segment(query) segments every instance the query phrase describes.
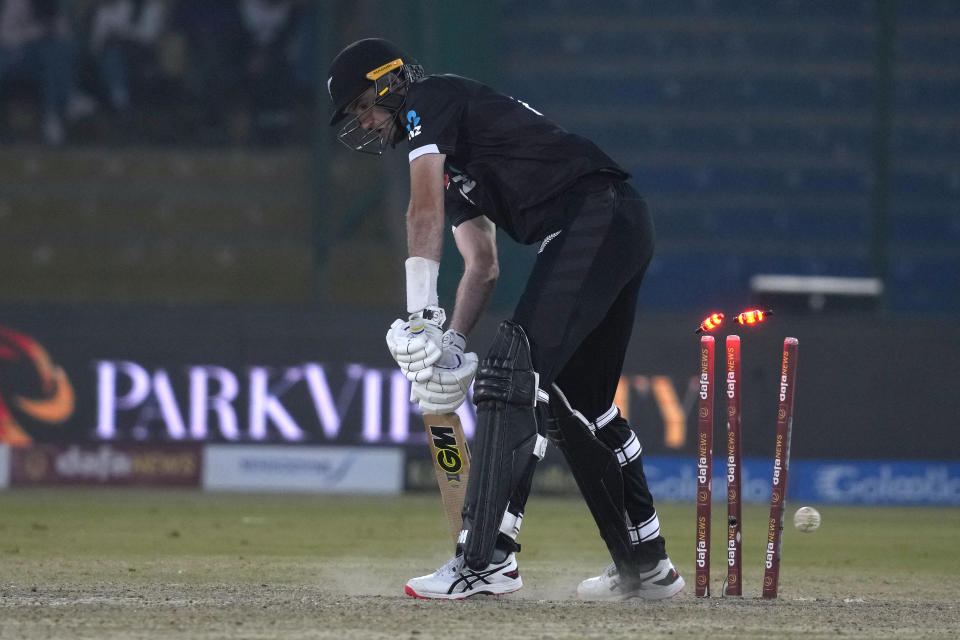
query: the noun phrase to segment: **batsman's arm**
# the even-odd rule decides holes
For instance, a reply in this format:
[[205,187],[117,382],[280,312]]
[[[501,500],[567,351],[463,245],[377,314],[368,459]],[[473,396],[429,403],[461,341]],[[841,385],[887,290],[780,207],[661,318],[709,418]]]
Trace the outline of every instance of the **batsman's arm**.
[[444,154],[425,154],[414,159],[410,164],[410,187],[411,195],[406,217],[408,252],[410,257],[420,257],[439,262],[442,256],[444,223]]
[[468,336],[487,306],[499,276],[499,268],[496,244],[496,227],[486,216],[480,216],[466,221],[457,226],[454,235],[456,245],[464,260],[465,270],[459,282],[453,315],[451,319],[451,328]]

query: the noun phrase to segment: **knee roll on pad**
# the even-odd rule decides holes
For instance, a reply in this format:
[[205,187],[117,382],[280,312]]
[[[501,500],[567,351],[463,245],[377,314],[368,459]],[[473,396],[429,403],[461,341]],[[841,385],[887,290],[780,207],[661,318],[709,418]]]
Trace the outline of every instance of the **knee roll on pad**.
[[538,398],[545,398],[546,394],[538,391],[538,375],[533,369],[529,341],[521,326],[511,321],[503,321],[486,357],[479,366],[474,385],[474,401],[477,405],[477,426],[471,474],[463,511],[463,528],[459,540],[467,565],[478,570],[487,566],[492,558],[510,499],[516,503],[513,508],[521,511],[528,494],[535,464],[543,456],[545,441],[539,433],[536,409]]
[[479,365],[474,384],[474,401],[480,409],[481,403],[489,401],[504,403],[521,407],[535,407],[538,398],[547,401],[548,395],[538,389],[539,376],[533,368],[528,338],[520,325],[511,321],[503,321],[499,327],[498,333],[487,355]]

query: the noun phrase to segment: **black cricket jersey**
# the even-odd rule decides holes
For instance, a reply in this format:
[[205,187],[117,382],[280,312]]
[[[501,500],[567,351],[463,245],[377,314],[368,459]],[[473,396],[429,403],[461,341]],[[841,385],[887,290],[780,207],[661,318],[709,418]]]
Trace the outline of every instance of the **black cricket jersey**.
[[498,92],[479,82],[454,75],[432,75],[410,85],[401,119],[406,127],[410,161],[428,153],[445,153],[446,215],[453,226],[480,215],[486,216],[518,242],[529,244],[539,241],[563,225],[563,208],[545,205],[582,177],[593,173],[606,172],[617,180],[630,177],[617,163],[586,138],[567,132],[527,104]]

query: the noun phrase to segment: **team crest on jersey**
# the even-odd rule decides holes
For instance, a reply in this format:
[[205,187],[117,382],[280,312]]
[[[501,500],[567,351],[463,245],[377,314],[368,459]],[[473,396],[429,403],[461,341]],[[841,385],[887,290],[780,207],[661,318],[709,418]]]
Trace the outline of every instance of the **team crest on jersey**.
[[407,121],[406,128],[408,132],[408,139],[412,140],[415,137],[420,134],[421,131],[420,118],[414,109],[407,112],[406,117]]

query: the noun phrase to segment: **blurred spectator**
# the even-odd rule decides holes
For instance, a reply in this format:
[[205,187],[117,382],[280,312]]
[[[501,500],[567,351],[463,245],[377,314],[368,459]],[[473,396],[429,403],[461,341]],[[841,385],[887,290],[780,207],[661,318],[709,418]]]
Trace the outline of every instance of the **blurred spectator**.
[[106,92],[110,106],[125,120],[130,112],[132,87],[146,83],[150,77],[157,75],[158,59],[157,45],[165,27],[166,3],[162,0],[101,0],[94,5],[90,20],[90,48]]
[[296,16],[295,3],[291,0],[240,0],[240,9],[245,35],[245,88],[252,114],[254,130],[261,142],[274,141],[293,123],[293,103],[296,97],[296,84],[291,60],[293,39],[296,32]]
[[39,88],[43,137],[49,144],[59,145],[65,140],[65,121],[72,120],[91,114],[96,106],[89,97],[79,92],[77,84],[77,49],[70,19],[58,0],[5,0],[0,11],[0,81],[6,90],[12,78],[28,81]]
[[290,57],[292,70],[301,99],[309,104],[313,104],[319,71],[320,71],[319,38],[318,28],[320,4],[309,0],[305,0],[299,4],[290,50]]
[[185,90],[198,111],[199,142],[218,142],[223,133],[227,118],[234,110],[233,102],[240,90],[243,74],[243,54],[244,32],[237,0],[178,0],[169,25],[184,39],[186,46]]

